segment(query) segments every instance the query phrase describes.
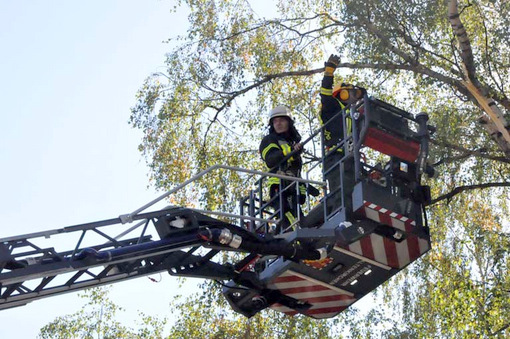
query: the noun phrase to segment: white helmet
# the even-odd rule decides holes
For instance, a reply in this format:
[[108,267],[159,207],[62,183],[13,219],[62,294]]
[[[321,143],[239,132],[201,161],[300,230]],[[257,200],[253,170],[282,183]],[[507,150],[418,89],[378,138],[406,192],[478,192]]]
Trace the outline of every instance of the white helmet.
[[269,116],[268,114],[269,120],[269,124],[271,124],[271,120],[275,117],[288,117],[293,123],[293,119],[291,115],[291,110],[287,107],[283,105],[279,105],[281,106],[278,106],[269,111]]

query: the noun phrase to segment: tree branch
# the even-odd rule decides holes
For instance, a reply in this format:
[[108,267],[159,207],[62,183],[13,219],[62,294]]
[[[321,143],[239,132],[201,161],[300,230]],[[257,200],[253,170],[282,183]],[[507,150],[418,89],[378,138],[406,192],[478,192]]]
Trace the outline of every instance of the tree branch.
[[216,113],[211,121],[208,126],[204,135],[203,147],[205,147],[207,136],[213,123],[216,121],[220,113],[228,107],[230,106],[233,100],[249,91],[262,85],[275,79],[282,78],[290,76],[308,76],[319,73],[323,72],[325,68],[319,68],[319,69],[299,71],[293,71],[267,75],[263,77],[259,80],[254,82],[253,84],[242,89],[231,93],[230,97],[219,107],[216,109]]
[[473,82],[477,82],[476,75],[476,71],[474,63],[474,59],[470,42],[467,32],[460,19],[460,15],[458,11],[458,4],[457,0],[450,0],[448,7],[448,16],[450,23],[459,43],[460,53],[466,73],[465,75]]
[[462,81],[447,76],[424,66],[415,58],[392,44],[389,37],[385,35],[382,31],[367,19],[362,19],[361,22],[366,29],[372,34],[374,35],[382,42],[395,54],[404,60],[407,64],[398,69],[406,69],[411,71],[417,73],[429,76],[452,86],[464,95],[465,95],[474,101],[474,98],[471,94]]
[[[457,38],[460,50],[460,54],[465,74],[465,78],[462,83],[475,99],[475,101],[490,117],[499,133],[496,137],[497,144],[509,159],[510,157],[510,134],[508,128],[509,126],[501,111],[492,97],[494,96],[488,88],[480,83],[476,76],[476,71],[473,54],[469,38],[467,32],[460,19],[460,15],[458,11],[458,4],[457,0],[449,0],[448,9],[448,17],[453,30]],[[499,97],[504,102],[504,95]]]
[[432,200],[429,206],[437,203],[443,200],[447,200],[448,203],[455,195],[456,195],[461,193],[465,191],[477,189],[482,189],[494,187],[510,187],[510,182],[502,182],[500,183],[486,183],[482,184],[472,185],[461,186],[457,187],[450,192],[437,198]]
[[444,141],[434,140],[436,139],[431,139],[430,142],[435,145],[442,147],[453,149],[457,151],[462,152],[462,154],[452,158],[444,159],[433,165],[436,166],[440,164],[456,160],[460,160],[468,157],[473,156],[479,157],[495,161],[504,162],[502,163],[510,164],[510,159],[504,157],[500,157],[492,155],[486,153],[485,149],[482,148],[477,150],[470,150],[457,145],[454,145]]
[[489,335],[491,336],[495,336],[504,331],[508,328],[510,327],[510,323],[508,323],[506,324],[496,331],[494,332],[490,332]]

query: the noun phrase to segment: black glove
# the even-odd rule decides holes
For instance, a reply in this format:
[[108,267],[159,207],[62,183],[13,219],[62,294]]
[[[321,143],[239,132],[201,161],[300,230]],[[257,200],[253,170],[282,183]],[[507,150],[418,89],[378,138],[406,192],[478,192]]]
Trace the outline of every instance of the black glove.
[[325,63],[325,67],[331,67],[335,69],[336,69],[338,65],[340,62],[340,57],[334,54],[331,54],[329,58]]
[[312,196],[316,197],[320,195],[320,191],[315,187],[309,184],[307,188],[307,193]]

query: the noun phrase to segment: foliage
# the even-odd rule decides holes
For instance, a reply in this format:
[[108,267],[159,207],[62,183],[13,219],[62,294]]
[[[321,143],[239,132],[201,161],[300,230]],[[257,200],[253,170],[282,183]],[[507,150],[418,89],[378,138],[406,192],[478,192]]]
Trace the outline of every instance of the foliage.
[[62,316],[57,318],[40,329],[39,338],[130,338],[162,338],[166,319],[160,319],[140,313],[139,326],[137,330],[127,327],[117,321],[118,313],[123,311],[123,309],[111,301],[108,296],[108,289],[102,288],[94,288],[87,291],[80,296],[88,300],[84,308],[74,314]]
[[217,295],[221,293],[220,285],[210,282],[206,282],[202,285],[203,293],[190,296],[184,300],[178,299],[171,304],[177,315],[177,320],[171,330],[169,338],[181,338],[185,337],[198,338],[292,338],[300,337],[337,338],[332,328],[338,320],[316,321],[310,318],[300,316],[288,317],[281,313],[270,310],[260,313],[249,319],[231,311],[224,299],[218,299]]
[[[510,89],[510,33],[509,29],[510,5],[507,1],[493,0],[461,1],[458,5],[459,18],[468,33],[459,37],[453,25],[456,16],[448,17],[449,6],[458,1],[400,1],[396,0],[334,1],[311,0],[279,1],[268,5],[266,18],[259,17],[249,1],[227,1],[183,0],[178,3],[188,9],[190,26],[187,35],[176,40],[177,45],[167,56],[167,71],[150,76],[139,92],[130,120],[131,124],[145,133],[140,148],[149,163],[155,186],[169,188],[187,179],[194,173],[216,163],[253,168],[262,168],[256,149],[267,122],[266,113],[273,105],[284,104],[293,109],[300,130],[308,133],[317,126],[318,94],[323,62],[330,53],[339,53],[342,58],[336,81],[348,81],[366,87],[372,95],[415,113],[426,111],[437,129],[432,141],[431,158],[439,175],[429,180],[436,203],[428,210],[434,249],[424,259],[408,268],[385,285],[384,294],[376,299],[388,306],[388,315],[374,308],[359,321],[359,314],[352,310],[342,315],[351,337],[363,337],[372,333],[391,338],[502,336],[508,335],[509,269],[508,214],[509,158],[496,133],[490,134],[476,121],[485,110],[483,103],[493,100],[493,106],[508,113],[510,106],[507,94]],[[244,191],[251,178],[219,172],[174,199],[179,203],[201,202],[205,207],[233,210],[237,195]],[[269,314],[242,324],[232,320],[218,320],[217,325],[251,331],[264,322],[278,318]],[[183,332],[201,318],[202,313],[191,313],[197,315],[178,324]],[[470,82],[482,93],[484,102],[474,96]],[[195,299],[178,307],[193,307]],[[210,312],[219,317],[225,311]]]
[[431,223],[445,226],[433,228],[433,248],[428,255],[403,274],[399,274],[395,283],[386,287],[389,302],[394,306],[395,314],[405,325],[407,333],[414,337],[450,337],[461,338],[484,337],[504,337],[508,326],[507,315],[510,306],[508,273],[510,261],[508,250],[510,246],[510,238],[503,231],[502,222],[504,215],[492,209],[490,198],[483,194],[471,193],[467,202],[463,196],[448,203],[433,207]]

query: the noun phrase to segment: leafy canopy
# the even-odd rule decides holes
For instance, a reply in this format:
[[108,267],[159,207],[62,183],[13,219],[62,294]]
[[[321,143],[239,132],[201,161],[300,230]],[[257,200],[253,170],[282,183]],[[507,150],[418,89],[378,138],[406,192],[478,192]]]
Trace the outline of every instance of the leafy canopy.
[[[387,337],[445,337],[508,336],[509,291],[508,220],[509,153],[492,117],[482,125],[477,122],[481,114],[501,113],[503,120],[508,118],[510,73],[510,2],[501,0],[456,1],[398,0],[333,1],[305,0],[269,2],[262,15],[253,9],[255,1],[178,1],[188,11],[189,25],[187,35],[174,40],[176,47],[167,54],[166,71],[150,76],[139,91],[129,123],[145,132],[140,149],[148,161],[154,185],[160,188],[169,188],[185,180],[198,171],[217,163],[250,168],[263,168],[256,150],[267,123],[266,112],[275,105],[285,104],[293,110],[300,130],[306,135],[318,125],[316,117],[319,111],[318,90],[325,59],[332,53],[340,54],[342,61],[336,73],[336,80],[355,83],[368,89],[372,95],[414,113],[427,112],[437,129],[432,141],[431,161],[436,165],[437,177],[430,180],[435,204],[428,211],[434,248],[424,259],[411,266],[385,286],[383,299],[392,317],[384,319],[374,310],[364,323],[357,321],[352,311],[346,323],[350,323],[352,338],[375,332]],[[237,197],[245,190],[251,178],[220,172],[175,197],[174,203],[200,203],[211,209],[233,210]]]

